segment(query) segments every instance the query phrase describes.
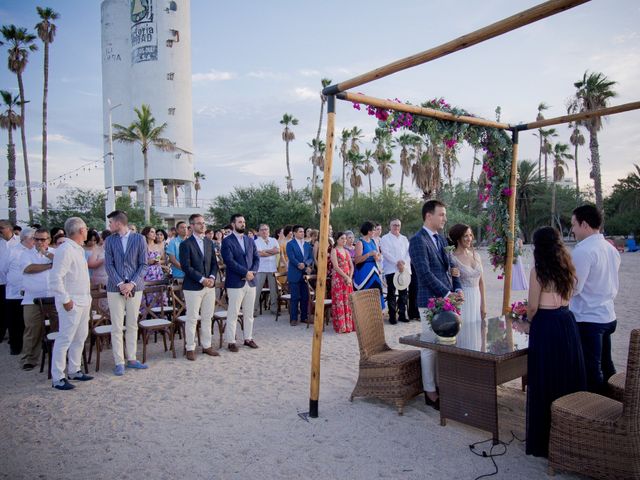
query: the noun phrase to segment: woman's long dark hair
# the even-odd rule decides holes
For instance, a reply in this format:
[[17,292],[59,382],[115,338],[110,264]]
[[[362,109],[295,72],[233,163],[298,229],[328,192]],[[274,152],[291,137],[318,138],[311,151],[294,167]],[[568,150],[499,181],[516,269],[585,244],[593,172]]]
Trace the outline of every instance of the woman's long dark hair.
[[543,289],[553,290],[566,300],[570,299],[576,282],[576,272],[569,253],[564,244],[557,230],[551,227],[542,227],[535,231],[533,236],[535,268],[537,277]]

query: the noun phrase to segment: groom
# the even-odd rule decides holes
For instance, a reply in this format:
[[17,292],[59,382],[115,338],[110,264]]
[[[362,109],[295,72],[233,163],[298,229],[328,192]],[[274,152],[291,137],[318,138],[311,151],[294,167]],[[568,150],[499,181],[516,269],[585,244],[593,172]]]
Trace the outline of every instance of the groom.
[[[437,233],[443,229],[447,221],[445,204],[437,200],[429,200],[422,206],[423,227],[410,240],[409,250],[412,266],[416,274],[417,284],[417,304],[420,315],[422,327],[421,339],[429,341],[435,340],[435,335],[430,325],[426,320],[427,305],[430,298],[437,297],[457,296],[461,298],[463,294],[459,278],[451,276],[449,260],[445,250],[445,237]],[[435,381],[435,351],[424,348],[421,353],[422,378],[426,403],[439,410],[439,401]]]

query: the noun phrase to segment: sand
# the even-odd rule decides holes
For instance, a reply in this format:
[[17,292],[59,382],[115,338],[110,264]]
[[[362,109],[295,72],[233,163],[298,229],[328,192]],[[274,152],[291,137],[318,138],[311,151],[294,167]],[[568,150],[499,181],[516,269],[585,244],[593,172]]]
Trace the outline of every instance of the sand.
[[[220,357],[212,358],[200,354],[193,363],[180,356],[175,360],[162,350],[162,342],[150,346],[147,371],[127,371],[124,377],[114,377],[111,350],[104,352],[102,367],[92,382],[78,383],[75,391],[61,392],[52,389],[45,373],[21,371],[17,357],[11,357],[6,343],[0,344],[0,412],[0,478],[12,479],[172,479],[176,478],[233,479],[261,478],[278,479],[306,478],[311,479],[422,479],[427,478],[472,479],[494,470],[491,460],[473,455],[468,445],[491,438],[489,433],[451,421],[440,427],[439,414],[425,405],[422,395],[409,403],[401,417],[392,406],[373,399],[348,400],[357,378],[359,355],[356,334],[338,335],[330,328],[325,331],[322,354],[320,417],[306,421],[298,415],[308,410],[310,361],[312,330],[304,326],[290,327],[286,314],[277,322],[269,314],[256,319],[254,338],[261,348],[254,350],[242,346],[237,354],[222,349]],[[620,325],[613,338],[616,367],[625,367],[630,329],[638,327],[640,254],[624,253],[620,275],[622,289],[615,303]],[[523,440],[525,431],[525,396],[517,380],[499,387],[499,411],[501,439],[507,441],[514,434]],[[497,457],[498,479],[546,478],[547,460],[525,455],[523,442],[514,439],[503,456]],[[501,303],[502,281],[486,266],[489,315],[498,315]],[[385,326],[386,338],[391,347],[409,348],[398,344],[399,337],[420,331],[418,322]],[[557,474],[555,478],[580,478],[572,475]],[[513,300],[526,296],[515,292]],[[488,441],[479,450],[491,447]],[[183,344],[178,340],[179,355]]]

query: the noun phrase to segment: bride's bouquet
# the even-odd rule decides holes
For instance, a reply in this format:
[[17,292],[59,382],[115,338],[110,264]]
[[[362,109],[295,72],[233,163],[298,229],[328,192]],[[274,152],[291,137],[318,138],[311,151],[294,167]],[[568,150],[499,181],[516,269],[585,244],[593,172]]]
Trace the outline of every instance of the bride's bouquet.
[[511,305],[511,310],[510,315],[513,320],[517,320],[523,322],[528,322],[527,314],[528,300],[524,300],[515,302]]

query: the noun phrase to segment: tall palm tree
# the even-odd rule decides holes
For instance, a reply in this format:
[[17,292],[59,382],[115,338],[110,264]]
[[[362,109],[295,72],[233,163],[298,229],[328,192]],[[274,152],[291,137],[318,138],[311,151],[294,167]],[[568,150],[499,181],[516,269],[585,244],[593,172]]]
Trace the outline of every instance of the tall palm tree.
[[350,184],[353,189],[353,197],[357,198],[358,194],[358,190],[362,185],[362,177],[359,175],[362,171],[364,155],[358,152],[350,150],[347,154],[349,164],[350,168]]
[[350,132],[350,136],[351,142],[350,151],[355,153],[359,153],[360,151],[359,143],[364,136],[361,129],[356,126],[353,126]]
[[286,145],[286,153],[287,181],[287,189],[290,196],[293,192],[293,186],[290,165],[289,147],[289,143],[295,139],[295,135],[289,126],[295,126],[299,124],[298,120],[290,114],[285,113],[280,121],[280,125],[284,125],[284,129],[282,133],[282,138]]
[[471,174],[469,185],[468,193],[469,199],[469,208],[471,208],[471,197],[474,178],[475,169],[476,165],[480,165],[481,161],[478,157],[478,153],[479,149],[478,147],[474,147],[473,152],[473,158]]
[[[543,130],[541,127],[538,131],[539,143],[540,141],[539,147],[538,170],[539,180],[541,180],[542,165],[541,160],[542,162],[543,150]],[[538,121],[544,120],[544,116],[542,112],[550,108],[545,102],[540,102],[538,106],[538,113],[536,119]]]
[[415,157],[413,152],[409,149],[416,143],[416,137],[420,143],[421,141],[420,137],[412,134],[405,133],[396,137],[396,142],[400,149],[399,157],[401,170],[400,195],[403,193],[404,176],[410,176],[412,163]]
[[26,124],[25,109],[26,102],[22,75],[27,65],[29,52],[37,51],[38,47],[34,42],[37,36],[29,33],[26,28],[19,28],[14,25],[4,26],[0,30],[4,38],[10,45],[8,52],[8,67],[11,72],[16,74],[18,83],[20,100],[20,114],[22,121],[20,126],[23,158],[24,163],[29,219],[31,224],[33,221],[33,217],[31,188],[27,150],[25,124]]
[[546,130],[540,129],[541,134],[543,142],[542,152],[544,156],[544,177],[545,181],[548,181],[548,156],[553,153],[553,146],[552,139],[558,136],[557,132],[555,128],[551,128]]
[[[585,71],[582,79],[574,84],[576,88],[575,99],[570,109],[573,112],[583,112],[607,107],[611,98],[618,95],[612,88],[617,82],[610,80],[602,73]],[[591,161],[592,167],[590,175],[594,182],[596,202],[596,207],[602,211],[603,207],[603,199],[601,177],[601,168],[598,139],[598,133],[601,129],[603,125],[601,117],[593,117],[583,121],[590,135],[590,141],[589,146],[591,154]]]
[[144,220],[147,225],[150,221],[149,181],[148,168],[148,151],[151,145],[164,152],[180,150],[172,141],[162,136],[167,128],[167,123],[156,126],[156,121],[152,114],[149,105],[144,104],[139,108],[134,108],[137,118],[127,127],[117,124],[113,124],[113,140],[130,144],[135,143],[140,145],[144,163],[143,167],[144,173],[143,187],[144,203]]
[[373,157],[374,158],[372,150],[366,149],[363,156],[362,169],[363,174],[367,175],[368,179],[369,191],[369,196],[372,197],[372,179],[371,177],[375,170],[372,161]]
[[[310,159],[312,164],[311,191],[312,200],[316,198],[316,190],[318,178],[317,170],[324,171],[324,157],[326,149],[325,143],[321,140],[314,138],[311,143],[306,144],[314,150]],[[318,203],[314,201],[316,212],[318,211]]]
[[386,184],[388,180],[392,174],[392,165],[395,164],[395,160],[392,157],[392,151],[385,151],[384,153],[380,153],[375,156],[375,159],[378,166],[378,170],[381,176],[382,184],[383,191],[386,191]]
[[195,199],[196,207],[198,204],[198,193],[201,189],[201,185],[200,181],[202,180],[206,180],[206,175],[199,171],[195,171],[194,174],[194,178],[195,180],[194,185],[195,195]]
[[415,184],[423,193],[423,199],[428,200],[434,198],[439,190],[441,182],[439,154],[436,147],[430,142],[425,142],[426,151],[419,156],[412,167],[412,176]]
[[452,188],[452,184],[453,176],[455,170],[458,165],[459,167],[459,161],[457,157],[457,153],[455,147],[450,148],[443,144],[442,153],[442,160],[445,173],[448,179],[449,187]]
[[573,129],[570,138],[570,144],[574,146],[575,178],[576,176],[576,201],[579,201],[580,188],[579,185],[578,157],[578,147],[585,145],[585,138],[580,129],[577,123],[571,124],[568,126]]
[[342,162],[342,202],[344,206],[345,196],[346,172],[348,160],[347,155],[349,148],[349,142],[351,135],[351,129],[343,129],[341,132],[341,136],[340,140],[341,142],[339,152]]
[[7,190],[9,214],[9,220],[15,225],[17,218],[16,203],[16,190],[15,186],[16,172],[16,168],[15,145],[13,141],[13,132],[22,122],[22,118],[15,110],[20,105],[19,96],[14,96],[8,91],[1,90],[0,94],[3,104],[3,110],[0,114],[0,128],[8,130],[7,158],[8,164],[8,186]]
[[565,175],[565,170],[568,166],[566,160],[574,158],[569,152],[569,145],[562,143],[556,143],[553,148],[554,165],[553,172],[552,197],[551,212],[551,226],[555,226],[556,216],[556,195],[557,183],[563,179]]
[[[313,198],[315,198],[316,178],[316,165],[314,159],[316,159],[318,155],[318,148],[320,144],[320,138],[325,105],[327,101],[327,97],[320,92],[321,107],[317,132],[315,139],[315,144],[312,140],[313,151],[312,160],[313,167],[312,182],[312,189],[311,193]],[[321,78],[321,84],[323,89],[331,84],[331,79],[325,78]],[[324,152],[322,158],[322,160],[324,156]]]
[[41,21],[35,26],[38,36],[44,45],[44,59],[43,70],[44,74],[43,93],[43,108],[42,113],[43,117],[42,126],[42,193],[41,206],[45,219],[48,215],[47,182],[47,114],[49,63],[49,46],[54,40],[56,32],[56,25],[51,21],[59,19],[59,14],[50,8],[38,7],[36,9]]

